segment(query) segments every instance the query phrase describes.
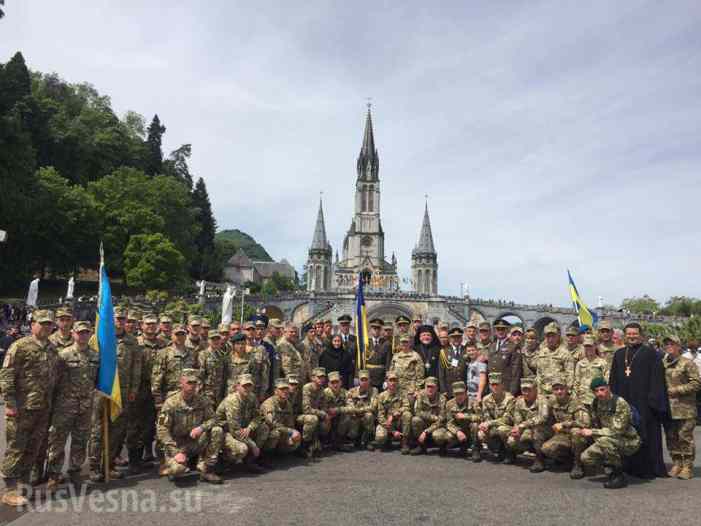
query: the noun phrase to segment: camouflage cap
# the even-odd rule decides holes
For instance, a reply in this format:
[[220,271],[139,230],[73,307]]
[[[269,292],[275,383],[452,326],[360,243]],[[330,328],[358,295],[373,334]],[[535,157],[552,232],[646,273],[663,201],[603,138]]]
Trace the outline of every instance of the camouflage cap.
[[142,323],[146,324],[153,323],[158,323],[158,318],[156,314],[152,313],[147,313],[143,316],[142,321]]
[[551,322],[546,325],[544,329],[544,333],[545,335],[550,334],[560,334],[560,327],[555,322]]
[[269,324],[274,328],[281,328],[284,326],[283,325],[280,319],[276,318],[272,318],[271,320],[270,318]]
[[496,372],[492,372],[490,373],[489,374],[489,384],[501,384],[502,382],[502,373]]
[[69,318],[73,318],[73,314],[71,309],[67,307],[61,307],[56,310],[56,314],[55,315],[56,319],[58,319],[64,317]]
[[240,374],[237,379],[237,383],[240,385],[252,385],[254,384],[253,377],[252,375],[248,373],[243,373],[245,374]]
[[113,309],[114,317],[117,318],[126,318],[128,313],[126,307],[122,306],[115,306]]
[[584,346],[594,346],[596,343],[594,337],[590,335],[585,335],[582,342]]
[[164,314],[165,315],[161,315],[159,319],[160,323],[165,324],[170,324],[173,322],[171,316]]
[[217,330],[209,330],[208,333],[208,338],[210,339],[214,339],[219,338],[220,340],[222,336],[221,335]]
[[450,329],[448,333],[449,337],[458,337],[462,338],[463,334],[463,330],[458,327],[453,327],[455,328]]
[[289,374],[287,377],[288,384],[295,385],[299,384],[299,379],[297,375],[295,374]]
[[90,322],[88,321],[79,321],[75,323],[73,327],[73,331],[78,332],[90,332],[92,331],[92,327]]
[[175,324],[173,328],[172,333],[175,334],[186,334],[187,332],[186,328],[181,324]]
[[521,389],[526,388],[532,388],[536,385],[535,382],[535,378],[531,376],[525,376],[527,377],[522,377],[520,384]]
[[507,328],[511,325],[509,323],[502,319],[499,319],[495,321],[493,326],[496,328]]
[[189,382],[192,381],[199,381],[199,372],[197,369],[189,368],[184,368],[181,373],[181,377],[185,379]]
[[365,379],[369,379],[370,375],[368,370],[362,369],[364,370],[359,370],[357,376],[359,380]]
[[278,389],[289,389],[289,384],[287,380],[287,379],[282,378],[278,378],[275,382],[275,388]]
[[478,329],[478,324],[474,321],[469,321],[466,326],[465,329],[471,328]]
[[255,326],[253,322],[248,321],[243,324],[243,329],[246,330],[250,330],[255,328]]
[[54,315],[52,311],[43,309],[33,311],[32,316],[32,321],[38,323],[50,323],[54,322]]
[[553,386],[559,385],[567,387],[568,385],[567,381],[566,380],[563,376],[557,375],[555,377],[554,375],[552,382],[551,381],[551,386],[555,387]]
[[663,343],[670,341],[676,344],[681,345],[681,340],[678,336],[674,334],[670,334],[663,337]]
[[461,381],[458,381],[451,384],[452,391],[454,395],[457,394],[466,392],[466,387],[465,382]]
[[331,382],[337,381],[341,381],[341,377],[339,372],[335,371],[328,373],[328,381]]
[[205,329],[209,329],[211,326],[210,322],[207,318],[203,318],[201,324],[201,326]]
[[326,325],[333,325],[333,323],[331,319],[329,318],[327,318],[323,320],[323,323]]
[[598,324],[598,330],[612,330],[613,328],[611,322],[608,320],[600,320]]
[[565,334],[568,336],[575,336],[579,335],[579,331],[578,328],[573,326],[570,326],[566,329]]
[[403,334],[399,336],[399,342],[401,343],[410,341],[410,337],[408,335],[404,334]]
[[536,336],[537,336],[538,332],[537,331],[534,327],[529,327],[525,332],[525,334],[532,334]]
[[386,377],[388,380],[391,379],[397,380],[398,378],[397,372],[391,371],[386,374]]
[[317,376],[315,377],[324,376],[325,378],[326,374],[326,369],[323,367],[316,367],[318,368],[314,368],[312,372],[312,376]]
[[491,330],[491,326],[488,321],[483,321],[478,324],[478,329],[483,330]]
[[424,385],[427,386],[431,385],[432,386],[437,386],[438,384],[438,382],[436,378],[434,377],[426,377],[424,381]]
[[218,331],[221,333],[229,333],[229,325],[225,323],[222,323],[218,325]]
[[188,321],[188,325],[193,326],[201,326],[202,324],[202,319],[198,316],[191,316]]
[[127,320],[132,321],[141,321],[143,316],[141,311],[133,308],[128,310],[127,316]]
[[515,326],[513,326],[509,332],[510,336],[516,333],[524,334],[522,333],[524,332],[521,326],[517,325]]

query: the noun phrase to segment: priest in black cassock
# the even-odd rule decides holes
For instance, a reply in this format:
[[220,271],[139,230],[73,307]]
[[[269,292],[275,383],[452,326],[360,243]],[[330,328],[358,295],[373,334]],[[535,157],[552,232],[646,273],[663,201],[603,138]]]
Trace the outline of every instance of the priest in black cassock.
[[654,349],[642,343],[642,327],[636,323],[630,323],[625,326],[625,340],[626,346],[616,351],[613,360],[610,373],[610,386],[613,393],[624,398],[628,403],[636,408],[640,415],[640,432],[642,443],[637,453],[625,460],[624,470],[631,475],[639,478],[648,479],[668,476],[663,460],[661,423],[668,418],[669,404],[666,387],[664,368],[660,357]]

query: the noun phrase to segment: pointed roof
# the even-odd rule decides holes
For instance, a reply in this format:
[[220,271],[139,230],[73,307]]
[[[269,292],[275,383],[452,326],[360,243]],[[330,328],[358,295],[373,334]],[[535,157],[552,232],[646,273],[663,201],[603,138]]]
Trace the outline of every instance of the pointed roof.
[[227,265],[240,268],[252,268],[252,262],[243,249],[239,248],[237,252],[227,261]]
[[357,168],[358,178],[367,181],[378,181],[379,159],[374,139],[374,135],[371,112],[371,105],[368,103],[363,141],[357,163]]
[[418,253],[429,253],[436,254],[432,233],[428,209],[426,201],[423,221],[417,244],[413,252]]
[[372,123],[371,110],[368,104],[363,142],[361,149],[361,155],[371,156],[377,154],[375,146],[373,128]]
[[330,250],[330,246],[328,242],[326,234],[323,210],[322,201],[320,197],[319,207],[313,238],[310,250]]

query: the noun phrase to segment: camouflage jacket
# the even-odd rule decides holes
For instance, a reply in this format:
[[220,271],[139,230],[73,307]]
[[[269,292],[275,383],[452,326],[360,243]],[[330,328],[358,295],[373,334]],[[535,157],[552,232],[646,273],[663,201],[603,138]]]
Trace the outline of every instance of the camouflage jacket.
[[172,457],[181,452],[184,445],[191,441],[190,432],[196,427],[201,426],[204,431],[208,431],[215,425],[214,412],[208,400],[196,393],[189,402],[184,400],[181,393],[177,392],[168,398],[164,403],[159,414],[157,424],[157,439],[163,447],[167,456]]
[[539,422],[538,417],[540,409],[540,405],[546,402],[544,397],[538,397],[530,404],[523,396],[519,396],[515,402],[512,411],[512,417],[513,425],[518,427],[522,431],[535,427]]
[[253,347],[247,347],[247,352],[250,357],[250,372],[253,376],[255,393],[259,400],[264,398],[271,388],[270,381],[270,371],[273,366],[271,363],[267,350],[260,344]]
[[318,386],[313,382],[309,382],[303,386],[302,393],[302,413],[308,415],[314,415],[321,419],[326,418],[326,413],[323,407],[324,388]]
[[63,336],[59,330],[58,330],[49,336],[49,340],[53,345],[57,351],[59,351],[73,345],[74,341],[72,335],[70,334],[66,337]]
[[348,400],[347,405],[353,409],[353,413],[357,416],[361,416],[365,414],[373,411],[374,400],[378,395],[379,393],[377,388],[370,386],[367,391],[363,392],[360,391],[360,387],[356,386],[348,391]]
[[537,354],[533,363],[536,370],[536,381],[539,394],[544,395],[548,395],[552,393],[552,382],[558,377],[564,376],[565,380],[570,389],[573,385],[574,364],[572,355],[563,344],[554,350],[550,350],[547,346],[541,346]]
[[203,352],[207,347],[207,340],[201,337],[194,339],[188,333],[185,343],[185,347],[189,349],[197,363],[199,353]]
[[490,393],[482,399],[482,423],[486,423],[489,428],[496,426],[506,425],[508,426],[512,425],[512,416],[515,399],[511,393],[504,391],[500,400],[496,398],[494,393]]
[[673,360],[667,353],[663,360],[672,419],[688,419],[697,417],[696,394],[701,388],[701,381],[698,368],[689,358],[682,357]]
[[609,368],[605,360],[597,356],[592,359],[584,358],[577,362],[575,369],[573,392],[578,401],[583,404],[590,405],[594,398],[594,395],[590,388],[591,382],[595,377],[601,377],[608,380]]
[[535,425],[540,426],[551,426],[557,423],[562,425],[563,432],[568,433],[570,430],[578,428],[589,427],[591,420],[588,410],[574,397],[569,394],[564,400],[559,400],[553,395],[548,395],[542,403],[539,403],[539,413]]
[[405,408],[405,402],[400,395],[398,390],[392,393],[388,390],[379,394],[375,399],[375,411],[378,424],[385,426],[390,416],[393,416],[393,421],[397,422]]
[[142,336],[138,337],[138,342],[142,349],[143,356],[142,363],[142,377],[139,395],[140,399],[149,399],[152,397],[151,390],[151,381],[154,363],[159,352],[164,348],[159,339],[149,340]]
[[592,437],[610,437],[616,439],[623,440],[631,444],[639,443],[640,440],[637,432],[633,426],[630,405],[621,397],[613,396],[607,401],[603,402],[597,399],[592,405],[591,421]]
[[280,377],[284,378],[291,374],[296,376],[301,379],[303,378],[305,371],[304,363],[301,355],[297,349],[293,344],[283,337],[278,342],[277,347],[277,351],[280,357],[281,364]]
[[403,393],[410,391],[415,391],[419,390],[425,375],[425,370],[423,361],[420,355],[413,350],[408,352],[398,352],[393,355],[391,363],[390,370],[398,375],[400,391]]
[[89,346],[84,350],[80,350],[75,344],[59,351],[56,372],[56,383],[54,391],[54,413],[59,412],[89,412],[92,408],[99,365],[99,354]]
[[5,355],[3,367],[0,371],[0,386],[5,402],[6,408],[36,410],[48,410],[51,406],[56,378],[56,366],[58,359],[58,354],[53,345],[48,341],[42,344],[33,336],[26,336],[14,342],[10,347]]
[[323,390],[322,406],[327,413],[331,409],[336,409],[338,414],[346,414],[354,412],[353,408],[347,405],[348,391],[342,387],[335,393],[329,386]]
[[580,343],[571,349],[565,345],[565,347],[571,355],[573,359],[573,363],[576,364],[585,357],[585,353],[584,348]]
[[257,399],[252,393],[247,396],[242,396],[239,392],[235,392],[228,395],[219,405],[216,411],[216,423],[233,435],[242,429],[247,428],[252,432],[256,430],[261,423],[263,419],[260,413],[260,408]]
[[260,407],[260,412],[265,422],[269,427],[271,432],[277,430],[290,433],[295,429],[295,419],[292,404],[288,399],[284,401],[278,398],[276,394],[263,401]]
[[217,407],[227,394],[228,368],[230,358],[224,349],[215,350],[209,347],[198,355],[198,362],[200,370],[201,384],[200,393],[207,397],[211,402],[213,407]]
[[[454,398],[448,401],[445,405],[444,416],[445,426],[449,432],[456,434],[459,430],[469,434],[469,427],[471,423],[479,423],[481,420],[481,411],[480,404],[474,401],[471,401],[466,397],[464,402],[461,404]],[[457,415],[462,413],[466,418],[457,418]]]
[[538,346],[531,350],[526,349],[528,348],[523,347],[521,351],[522,363],[522,377],[532,376],[536,376],[536,367],[535,362],[538,351]]
[[167,397],[180,390],[179,384],[183,369],[196,367],[195,358],[190,350],[186,347],[179,349],[173,345],[158,352],[154,363],[151,382],[152,395],[156,404],[159,405],[163,403]]
[[313,369],[318,367],[319,357],[323,349],[321,341],[317,339],[311,340],[308,337],[301,341],[301,349],[300,353],[304,364],[304,372],[303,377],[300,377],[300,382],[306,382],[310,380]]
[[603,358],[606,362],[609,370],[610,370],[616,350],[618,349],[613,342],[606,344],[599,342],[597,345],[599,356]]
[[414,404],[414,409],[413,414],[429,424],[426,431],[430,433],[439,428],[443,423],[445,408],[447,400],[443,394],[437,392],[433,400],[429,397],[425,390],[418,392]]
[[117,360],[121,393],[123,404],[126,404],[130,396],[137,397],[142,379],[141,379],[143,360],[142,352],[135,337],[127,333],[123,333],[117,336]]
[[227,389],[228,393],[234,392],[233,391],[239,376],[242,374],[252,374],[255,383],[260,380],[256,375],[256,371],[255,364],[252,360],[252,356],[248,353],[241,355],[232,352],[228,355],[227,376],[228,374],[227,385]]

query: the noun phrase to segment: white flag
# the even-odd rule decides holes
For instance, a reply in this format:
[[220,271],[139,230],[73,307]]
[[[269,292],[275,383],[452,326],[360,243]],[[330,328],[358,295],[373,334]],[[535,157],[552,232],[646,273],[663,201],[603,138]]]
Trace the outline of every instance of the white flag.
[[66,300],[68,300],[73,299],[75,283],[74,277],[70,277],[68,281],[68,286],[66,296]]
[[223,296],[222,301],[222,315],[221,324],[227,324],[231,323],[233,314],[233,309],[234,291],[232,285],[227,285],[227,289]]
[[39,286],[39,277],[30,282],[30,284],[26,302],[27,306],[36,307],[38,298]]

